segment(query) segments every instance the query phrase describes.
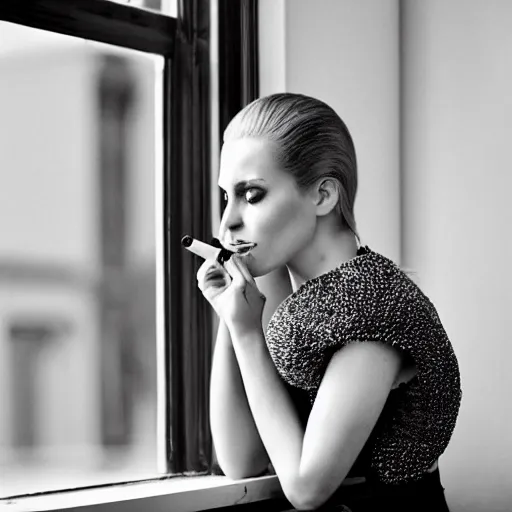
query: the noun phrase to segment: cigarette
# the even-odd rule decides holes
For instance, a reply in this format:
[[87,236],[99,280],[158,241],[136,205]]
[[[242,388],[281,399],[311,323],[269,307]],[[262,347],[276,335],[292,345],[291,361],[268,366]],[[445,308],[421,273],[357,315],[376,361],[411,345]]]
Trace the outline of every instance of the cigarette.
[[224,248],[222,246],[218,241],[214,239],[219,247],[215,247],[213,246],[198,240],[186,234],[181,241],[182,245],[188,250],[204,259],[215,259],[222,264],[229,259],[235,253]]

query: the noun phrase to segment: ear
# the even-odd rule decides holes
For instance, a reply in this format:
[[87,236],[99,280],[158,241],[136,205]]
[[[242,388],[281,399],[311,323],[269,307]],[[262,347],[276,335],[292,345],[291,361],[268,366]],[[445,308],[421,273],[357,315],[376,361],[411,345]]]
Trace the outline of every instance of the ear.
[[320,182],[317,186],[315,198],[316,204],[317,215],[324,216],[330,213],[335,207],[339,199],[339,189],[336,180],[330,178],[326,178]]

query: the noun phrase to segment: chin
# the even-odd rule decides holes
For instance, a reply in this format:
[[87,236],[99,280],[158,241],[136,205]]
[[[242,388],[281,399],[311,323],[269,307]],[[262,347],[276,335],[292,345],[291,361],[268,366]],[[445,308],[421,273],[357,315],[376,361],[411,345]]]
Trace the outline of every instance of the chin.
[[272,271],[270,270],[265,271],[260,269],[259,269],[256,271],[254,271],[250,268],[249,268],[251,275],[255,278],[261,277],[266,275],[270,273]]
[[269,272],[266,272],[256,264],[255,265],[254,261],[251,261],[246,263],[248,269],[250,273],[253,277],[260,277],[264,275]]
[[249,271],[254,278],[264,276],[271,273],[279,267],[264,265],[259,264],[258,261],[252,258],[246,259],[246,265]]

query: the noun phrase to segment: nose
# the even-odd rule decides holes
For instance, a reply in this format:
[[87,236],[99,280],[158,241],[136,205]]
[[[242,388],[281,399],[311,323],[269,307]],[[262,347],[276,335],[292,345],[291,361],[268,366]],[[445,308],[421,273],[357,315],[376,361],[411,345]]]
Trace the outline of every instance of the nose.
[[227,236],[229,232],[234,232],[241,229],[243,224],[240,212],[236,207],[236,204],[232,204],[228,203],[224,211],[222,216],[220,225],[218,238],[221,240],[229,239],[233,237]]

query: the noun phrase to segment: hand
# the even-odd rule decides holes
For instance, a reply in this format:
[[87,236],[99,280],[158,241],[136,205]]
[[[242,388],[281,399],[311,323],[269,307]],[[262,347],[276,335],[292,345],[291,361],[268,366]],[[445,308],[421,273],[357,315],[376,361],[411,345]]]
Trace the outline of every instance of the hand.
[[259,290],[252,276],[240,256],[235,254],[223,266],[214,259],[206,259],[197,272],[198,287],[221,319],[224,320],[230,332],[243,333],[262,329],[262,315],[266,298]]

